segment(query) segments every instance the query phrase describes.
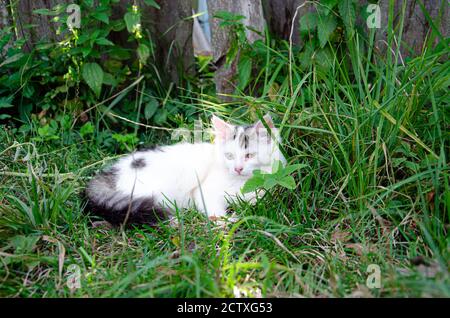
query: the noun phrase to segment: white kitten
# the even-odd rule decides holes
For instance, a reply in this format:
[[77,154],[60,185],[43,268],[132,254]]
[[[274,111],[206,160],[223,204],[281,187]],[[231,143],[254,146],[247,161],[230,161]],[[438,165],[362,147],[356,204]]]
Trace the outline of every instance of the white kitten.
[[215,138],[215,143],[181,143],[135,152],[121,159],[110,168],[102,172],[92,179],[87,187],[88,207],[93,213],[103,217],[113,224],[121,224],[126,220],[126,224],[153,224],[159,219],[164,218],[177,208],[195,207],[210,217],[220,217],[225,216],[229,201],[239,196],[245,200],[254,200],[254,195],[242,195],[241,188],[256,169],[271,173],[273,163],[278,160],[284,164],[285,160],[278,147],[280,140],[278,131],[274,126],[270,116],[266,115],[264,119],[272,133],[272,138],[261,121],[249,126],[234,126],[214,116],[212,122]]

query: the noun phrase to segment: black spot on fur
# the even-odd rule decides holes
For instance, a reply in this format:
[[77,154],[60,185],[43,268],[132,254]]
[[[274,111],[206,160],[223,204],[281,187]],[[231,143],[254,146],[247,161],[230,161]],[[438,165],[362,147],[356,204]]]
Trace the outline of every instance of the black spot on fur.
[[131,163],[131,167],[135,169],[144,168],[146,165],[145,159],[143,158],[136,158],[138,159],[133,159],[133,161]]
[[246,135],[244,137],[244,148],[247,149],[249,144],[249,137],[250,136]]
[[158,145],[141,145],[143,146],[138,146],[137,152],[154,151],[162,151],[161,147]]
[[235,126],[233,130],[233,135],[232,139],[235,140],[237,136],[237,130],[238,130],[236,126]]
[[123,224],[126,218],[126,226],[137,225],[154,225],[158,222],[167,218],[169,214],[167,210],[158,205],[153,198],[149,197],[133,198],[129,195],[122,194],[116,190],[117,176],[117,169],[113,168],[96,175],[89,183],[84,194],[87,204],[84,212],[90,215],[102,217],[110,223],[118,226]]
[[252,127],[248,127],[247,126],[243,127],[244,131],[239,134],[239,140],[238,138],[239,146],[242,148],[247,149],[249,145],[249,142],[250,138],[248,129]]
[[107,170],[105,170],[99,173],[95,178],[96,182],[101,183],[108,186],[112,189],[115,189],[116,181],[117,183],[117,177],[118,169],[114,167]]
[[126,228],[135,225],[139,226],[148,225],[152,226],[163,220],[167,219],[169,213],[164,209],[156,204],[152,198],[138,198],[130,200],[130,196],[123,198],[123,203],[127,204],[120,204],[121,208],[116,208],[114,207],[110,208],[104,204],[98,204],[88,199],[88,203],[86,209],[89,214],[101,217],[113,225],[120,226],[126,221]]

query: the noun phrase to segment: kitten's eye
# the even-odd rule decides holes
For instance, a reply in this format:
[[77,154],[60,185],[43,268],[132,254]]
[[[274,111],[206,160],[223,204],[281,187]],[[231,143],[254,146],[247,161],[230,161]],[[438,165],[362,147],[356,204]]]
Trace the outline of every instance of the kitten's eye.
[[246,160],[247,159],[250,159],[254,157],[255,155],[255,153],[249,153],[245,155]]
[[225,155],[226,159],[230,160],[234,159],[234,155],[231,153],[225,153]]

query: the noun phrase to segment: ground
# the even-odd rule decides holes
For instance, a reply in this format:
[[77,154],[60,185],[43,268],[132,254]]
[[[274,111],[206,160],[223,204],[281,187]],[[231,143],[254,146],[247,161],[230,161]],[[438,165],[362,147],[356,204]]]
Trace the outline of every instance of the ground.
[[88,177],[119,155],[96,148],[94,141],[70,142],[63,146],[58,142],[26,142],[17,131],[5,126],[0,133],[0,281],[0,296],[15,297],[113,297],[117,296],[144,297],[221,297],[226,296],[309,297],[450,296],[447,266],[449,260],[437,252],[435,236],[431,240],[420,232],[426,222],[422,211],[411,204],[394,194],[400,188],[388,186],[377,193],[384,203],[376,208],[367,200],[361,209],[333,185],[338,178],[328,173],[326,168],[314,167],[315,159],[307,161],[311,166],[295,175],[299,186],[293,191],[276,187],[253,207],[243,203],[232,206],[241,221],[225,226],[218,226],[196,211],[180,211],[178,226],[172,227],[165,221],[155,227],[125,229],[113,228],[97,219],[89,218],[83,211],[85,203],[82,196]]

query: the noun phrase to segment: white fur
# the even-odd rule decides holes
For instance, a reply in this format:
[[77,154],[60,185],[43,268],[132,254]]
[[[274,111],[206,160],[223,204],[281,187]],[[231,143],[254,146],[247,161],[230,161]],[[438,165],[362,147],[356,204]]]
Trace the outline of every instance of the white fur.
[[[270,173],[274,160],[285,161],[278,148],[277,143],[273,141],[269,142],[262,136],[264,146],[262,150],[251,147],[245,151],[228,134],[235,127],[228,124],[215,117],[212,122],[216,135],[216,143],[181,143],[154,150],[136,152],[119,160],[114,167],[118,168],[116,190],[124,194],[131,195],[135,198],[152,196],[157,204],[163,205],[171,209],[195,207],[209,216],[221,217],[225,215],[229,200],[240,196],[247,200],[253,200],[254,196],[243,196],[241,192],[242,185],[251,177],[253,170],[259,169]],[[140,168],[132,168],[132,161],[141,158],[145,159],[145,166]],[[252,158],[246,158],[245,154],[250,152],[258,154]],[[236,166],[244,168],[240,175],[234,169]],[[224,155],[233,153],[233,159],[229,159]],[[276,129],[272,128],[272,133],[277,133]]]

